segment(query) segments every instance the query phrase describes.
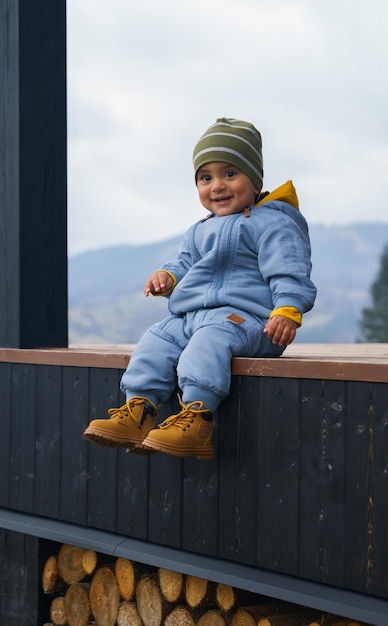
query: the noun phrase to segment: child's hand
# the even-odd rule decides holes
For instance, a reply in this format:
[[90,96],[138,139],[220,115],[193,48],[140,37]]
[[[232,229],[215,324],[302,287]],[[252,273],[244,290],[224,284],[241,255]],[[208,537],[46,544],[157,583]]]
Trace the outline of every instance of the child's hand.
[[160,270],[152,274],[145,284],[144,293],[147,298],[151,294],[161,294],[167,291],[173,287],[173,281],[170,275],[166,271]]
[[274,315],[267,323],[263,332],[266,333],[271,340],[273,344],[281,345],[289,345],[294,340],[298,326],[296,322],[286,317],[279,315]]

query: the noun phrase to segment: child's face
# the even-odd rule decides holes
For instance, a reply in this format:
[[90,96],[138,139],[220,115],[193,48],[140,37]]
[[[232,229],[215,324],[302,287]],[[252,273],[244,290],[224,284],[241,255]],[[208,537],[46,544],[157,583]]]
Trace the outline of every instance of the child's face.
[[197,173],[197,187],[199,194],[200,201],[205,208],[216,215],[223,216],[241,212],[246,207],[254,204],[257,193],[258,193],[249,177],[238,168],[236,166],[221,162],[212,162],[202,166]]

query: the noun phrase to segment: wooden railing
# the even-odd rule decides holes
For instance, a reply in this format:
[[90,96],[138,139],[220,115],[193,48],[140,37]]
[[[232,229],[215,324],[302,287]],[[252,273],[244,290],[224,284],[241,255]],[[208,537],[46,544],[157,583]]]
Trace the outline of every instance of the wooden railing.
[[[107,533],[107,537],[140,542],[148,556],[159,549],[172,550],[187,568],[198,558],[211,559],[212,567],[236,574],[236,568],[249,568],[253,580],[259,570],[346,593],[355,593],[384,603],[388,598],[387,539],[388,518],[388,345],[291,345],[280,359],[233,359],[231,393],[218,410],[215,426],[215,461],[203,462],[160,454],[144,457],[87,443],[81,435],[90,419],[106,415],[107,408],[123,404],[118,384],[134,346],[99,347],[89,346],[43,350],[0,349],[0,476],[0,506],[6,520],[12,520],[12,515],[44,520],[49,524],[70,524],[73,530]],[[161,420],[177,408],[175,399],[161,408]],[[242,585],[248,586],[245,569]]]

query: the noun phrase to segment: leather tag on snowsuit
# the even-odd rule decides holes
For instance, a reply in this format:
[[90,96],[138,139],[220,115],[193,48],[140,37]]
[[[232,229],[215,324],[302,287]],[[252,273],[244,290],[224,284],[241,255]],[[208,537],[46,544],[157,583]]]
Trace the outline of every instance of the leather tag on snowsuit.
[[244,322],[245,320],[246,319],[234,313],[233,313],[225,318],[236,324],[240,324]]

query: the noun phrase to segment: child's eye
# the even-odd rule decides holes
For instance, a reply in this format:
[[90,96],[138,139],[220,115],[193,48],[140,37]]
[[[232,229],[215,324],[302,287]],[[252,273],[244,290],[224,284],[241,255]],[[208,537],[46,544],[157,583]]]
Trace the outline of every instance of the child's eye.
[[204,182],[209,182],[211,178],[209,174],[204,174],[200,176],[200,180]]
[[235,176],[235,172],[232,170],[228,170],[225,175],[228,178],[233,178],[231,177]]

